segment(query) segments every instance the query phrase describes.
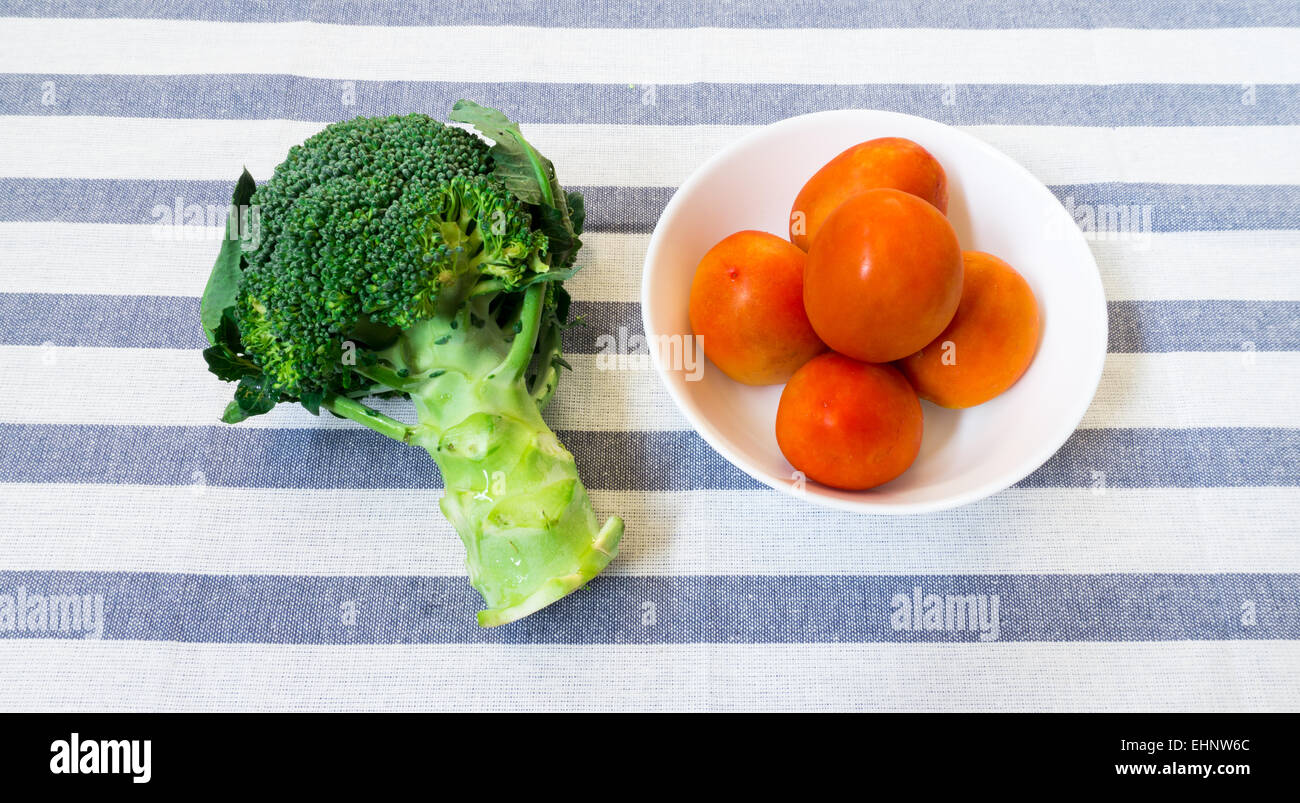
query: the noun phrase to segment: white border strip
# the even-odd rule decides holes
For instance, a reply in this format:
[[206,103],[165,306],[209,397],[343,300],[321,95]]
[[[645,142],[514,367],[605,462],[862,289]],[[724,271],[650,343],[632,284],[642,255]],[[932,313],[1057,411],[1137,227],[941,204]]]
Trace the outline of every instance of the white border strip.
[[1088,643],[566,646],[478,645],[275,646],[118,642],[0,640],[0,710],[124,710],[319,711],[352,710],[574,711],[645,710],[1086,711],[1281,711],[1300,707],[1300,684],[1294,683],[1300,642],[1269,641]]
[[[682,83],[701,81],[749,83],[798,81],[817,84],[884,83],[966,83],[1097,84],[1146,82],[1195,83],[1300,83],[1300,62],[1290,56],[1298,42],[1294,28],[1244,28],[1199,30],[1069,29],[965,30],[931,29],[540,29],[521,27],[391,27],[328,25],[308,23],[255,24],[119,19],[10,19],[0,26],[0,71],[27,73],[188,74],[235,73],[290,74],[324,78],[510,82]],[[468,43],[492,41],[492,58],[466,57]],[[534,56],[539,36],[546,39],[548,59]]]

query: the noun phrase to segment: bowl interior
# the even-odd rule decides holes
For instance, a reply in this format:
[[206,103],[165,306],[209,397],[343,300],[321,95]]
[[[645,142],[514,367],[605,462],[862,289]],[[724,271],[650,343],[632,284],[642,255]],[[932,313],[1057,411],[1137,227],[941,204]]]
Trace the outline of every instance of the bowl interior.
[[1107,324],[1105,301],[1096,265],[1083,236],[1052,193],[1014,161],[969,134],[929,120],[896,113],[852,110],[805,115],[766,127],[732,144],[693,174],[670,201],[650,241],[643,280],[643,317],[648,337],[687,336],[691,333],[687,312],[690,285],[698,260],[720,239],[740,229],[759,229],[785,237],[791,202],[806,180],[830,158],[855,143],[881,136],[901,136],[917,141],[941,161],[949,179],[950,215],[963,249],[987,251],[1006,260],[1026,278],[1038,298],[1043,324],[1039,350],[1027,373],[1006,394],[975,408],[952,412],[924,402],[924,434],[921,452],[913,466],[898,479],[870,491],[844,492],[809,482],[801,486],[775,442],[774,419],[782,388],[741,386],[708,362],[698,380],[657,358],[656,365],[673,398],[696,429],[718,452],[759,481],[829,506],[876,513],[905,513],[940,509],[974,501],[1015,483],[1039,467],[1063,444],[1082,417],[1096,389],[1106,352]]

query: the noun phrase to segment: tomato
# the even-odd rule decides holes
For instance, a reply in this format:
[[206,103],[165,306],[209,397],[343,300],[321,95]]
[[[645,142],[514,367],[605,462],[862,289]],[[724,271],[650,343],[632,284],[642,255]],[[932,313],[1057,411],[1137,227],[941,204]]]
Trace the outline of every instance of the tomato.
[[804,305],[814,330],[830,348],[864,362],[889,362],[910,355],[932,341],[951,320],[961,298],[963,263],[956,235],[946,217],[930,204],[900,190],[879,189],[864,192],[843,203],[826,221],[809,251],[804,276]]
[[782,384],[806,361],[826,349],[809,322],[803,303],[804,253],[784,239],[761,231],[741,231],[724,238],[704,255],[693,277],[688,312],[693,332],[702,337],[702,348],[711,361],[732,379],[750,385]]
[[966,408],[988,401],[1011,387],[1026,371],[1036,351],[1040,332],[1039,310],[1033,292],[1023,277],[1004,261],[986,253],[970,251],[964,253],[964,279],[961,300],[952,321],[929,345],[901,361],[900,366],[921,397],[948,408]]
[[805,250],[809,248],[827,217],[848,198],[865,190],[880,188],[893,188],[918,196],[946,214],[948,199],[946,175],[941,165],[929,152],[915,142],[904,138],[888,137],[871,140],[851,147],[836,156],[809,179],[797,196],[791,209],[790,228],[791,242]]
[[776,419],[776,436],[780,449],[790,463],[809,478],[826,485],[847,490],[859,490],[875,487],[899,476],[913,463],[920,449],[923,426],[922,408],[914,390],[893,366],[859,362],[832,351],[812,359],[797,371],[782,392]]

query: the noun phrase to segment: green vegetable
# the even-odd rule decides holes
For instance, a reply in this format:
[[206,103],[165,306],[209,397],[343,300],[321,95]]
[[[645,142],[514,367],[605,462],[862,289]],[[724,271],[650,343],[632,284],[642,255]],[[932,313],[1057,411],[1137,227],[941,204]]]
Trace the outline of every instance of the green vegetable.
[[[569,300],[561,282],[573,274],[585,211],[580,194],[563,191],[552,164],[530,146],[515,125],[495,110],[460,100],[451,119],[472,124],[497,142],[491,148],[474,134],[421,115],[365,118],[334,124],[292,149],[268,183],[257,188],[246,171],[235,187],[234,202],[252,206],[252,227],[230,227],[201,304],[202,325],[212,345],[203,353],[213,374],[239,384],[222,420],[233,424],[287,401],[348,418],[396,440],[426,449],[441,469],[446,490],[440,506],[465,543],[470,581],[487,602],[477,621],[487,627],[519,619],[577,589],[603,569],[616,553],[624,524],[616,516],[600,524],[570,455],[544,422],[540,411],[554,394],[563,362],[560,335],[568,322]],[[360,401],[369,396],[404,396],[413,402],[417,423],[408,424],[378,412]]]
[[239,283],[242,277],[241,262],[241,211],[245,209],[255,189],[255,182],[246,168],[236,183],[224,238],[216,263],[205,288],[201,313],[201,323],[210,344],[217,342],[217,330],[222,324],[223,312],[235,302]]

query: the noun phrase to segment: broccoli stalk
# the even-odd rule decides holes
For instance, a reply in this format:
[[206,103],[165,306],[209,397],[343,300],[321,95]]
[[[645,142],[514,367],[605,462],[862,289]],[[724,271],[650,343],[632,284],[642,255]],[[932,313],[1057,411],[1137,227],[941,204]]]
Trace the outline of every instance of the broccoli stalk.
[[[441,469],[445,490],[440,507],[465,543],[470,581],[488,605],[477,617],[483,627],[515,621],[572,592],[600,572],[615,555],[624,525],[616,516],[600,524],[570,455],[545,423],[540,412],[555,392],[561,366],[560,331],[567,325],[568,299],[561,281],[571,275],[584,213],[580,195],[562,191],[551,167],[499,112],[461,101],[452,117],[473,124],[497,141],[492,150],[471,134],[418,115],[337,123],[294,149],[269,183],[257,189],[247,175],[236,185],[235,202],[261,210],[256,237],[227,238],[204,297],[203,322],[213,346],[204,353],[214,374],[240,384],[223,420],[233,423],[287,401],[351,419],[390,438],[425,449]],[[416,413],[413,425],[382,414],[361,401],[368,396],[409,396]]]
[[450,317],[425,320],[405,331],[396,344],[380,352],[376,369],[362,372],[384,385],[411,395],[419,424],[412,426],[380,414],[348,397],[331,397],[324,406],[394,439],[425,448],[441,469],[446,491],[439,505],[465,544],[471,584],[483,595],[488,607],[477,616],[481,626],[499,625],[525,616],[579,588],[603,569],[616,553],[623,523],[615,517],[600,525],[572,457],[542,419],[538,403],[545,386],[530,387],[526,377],[540,330],[546,286],[538,284],[526,290],[520,318],[522,328],[512,339],[488,315],[487,296],[481,296]]

